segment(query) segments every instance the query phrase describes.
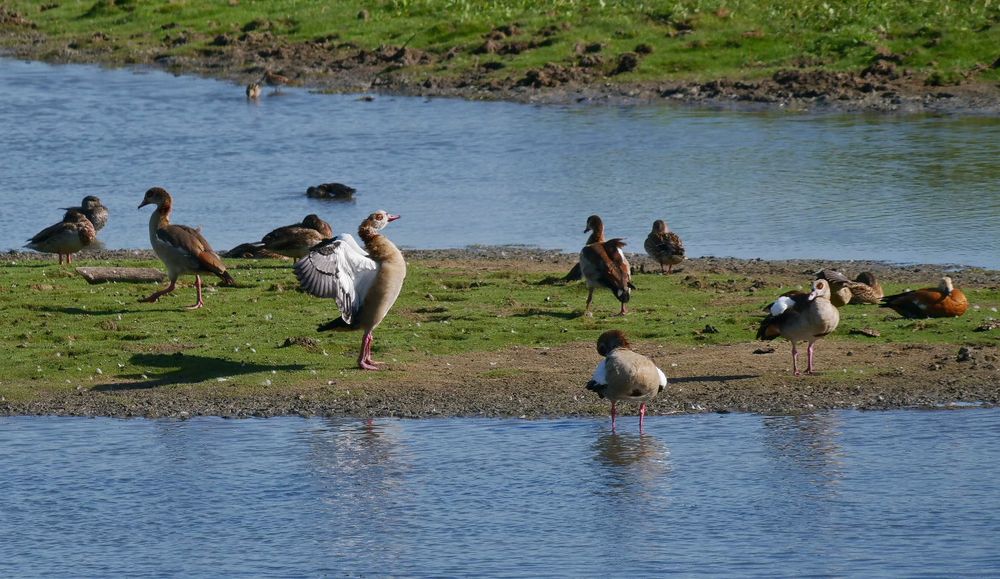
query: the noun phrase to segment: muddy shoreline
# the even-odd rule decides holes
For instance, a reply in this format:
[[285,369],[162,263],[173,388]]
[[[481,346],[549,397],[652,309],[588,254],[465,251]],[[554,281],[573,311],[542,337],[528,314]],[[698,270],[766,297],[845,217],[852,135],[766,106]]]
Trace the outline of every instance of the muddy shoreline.
[[[435,97],[542,104],[625,105],[671,104],[706,109],[959,114],[1000,114],[1000,85],[969,79],[945,86],[901,65],[902,57],[882,50],[864,70],[853,72],[831,71],[806,65],[779,70],[767,77],[749,79],[725,78],[691,81],[666,80],[622,83],[607,66],[589,66],[586,58],[550,63],[527,72],[505,73],[497,62],[487,62],[470,70],[452,71],[446,67],[453,50],[438,54],[401,46],[385,45],[370,51],[333,38],[294,43],[265,30],[202,39],[183,29],[168,37],[162,49],[136,47],[124,55],[113,50],[114,40],[96,35],[90,42],[58,42],[29,27],[7,32],[0,55],[59,64],[99,64],[107,66],[148,67],[173,73],[203,76],[232,81],[241,95],[245,84],[259,79],[265,70],[276,71],[290,79],[289,84],[320,92]],[[194,54],[180,56],[167,52],[174,42],[209,41],[209,47]],[[503,44],[494,47],[496,55],[503,54]]]
[[[311,416],[398,417],[540,417],[607,415],[608,405],[583,388],[598,358],[591,342],[550,347],[510,346],[500,351],[420,358],[403,363],[391,363],[374,379],[352,370],[291,389],[276,385],[274,394],[233,397],[221,385],[176,383],[155,385],[118,383],[67,393],[40,392],[29,402],[0,401],[0,415],[47,415],[184,418],[203,415],[228,417]],[[650,405],[650,414],[717,412],[796,413],[833,409],[945,408],[968,405],[1000,406],[1000,346],[980,346],[962,351],[961,344],[916,344],[825,340],[818,345],[818,375],[795,377],[791,373],[788,341],[756,342],[749,335],[745,343],[689,346],[637,341],[635,349],[651,357],[670,377],[668,389]],[[685,262],[679,274],[703,272],[728,272],[741,275],[804,275],[825,266],[872,269],[884,280],[916,283],[947,272],[966,286],[993,287],[1000,285],[1000,271],[941,265],[897,265],[880,262],[773,261],[706,257]],[[519,247],[478,247],[450,250],[406,250],[410,262],[491,263],[533,272],[557,271],[574,262],[573,254]],[[151,259],[149,251],[106,250],[86,256],[120,259]],[[6,259],[39,260],[39,254],[8,252]],[[642,256],[633,256],[638,273],[650,266]],[[625,404],[624,413],[636,411]]]

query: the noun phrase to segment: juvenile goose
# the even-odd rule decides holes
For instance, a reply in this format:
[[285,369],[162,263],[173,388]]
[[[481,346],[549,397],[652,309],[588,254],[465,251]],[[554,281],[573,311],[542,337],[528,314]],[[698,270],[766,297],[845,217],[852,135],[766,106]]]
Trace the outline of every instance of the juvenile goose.
[[606,241],[601,241],[589,244],[581,250],[579,261],[582,275],[588,287],[588,297],[585,311],[585,315],[591,315],[590,308],[594,291],[598,287],[606,287],[612,291],[621,303],[621,309],[619,315],[627,315],[627,309],[626,305],[630,298],[631,290],[636,288],[631,281],[631,274],[630,265],[621,248],[626,245],[622,239],[616,238]]
[[781,335],[792,342],[793,374],[800,375],[797,365],[797,342],[808,341],[808,360],[807,373],[813,374],[814,343],[820,338],[834,331],[839,323],[839,311],[830,301],[830,283],[824,279],[818,279],[813,282],[811,293],[796,292],[779,298],[769,308],[770,313],[762,322],[757,333],[757,339],[771,340]]
[[586,388],[597,393],[601,399],[610,399],[611,406],[612,430],[615,426],[616,414],[616,402],[620,400],[641,401],[640,410],[640,431],[646,412],[646,401],[653,398],[667,386],[667,379],[664,373],[648,358],[629,349],[630,344],[621,330],[608,330],[600,335],[597,341],[597,351],[604,358],[597,366]]
[[62,221],[44,229],[28,240],[26,247],[44,253],[57,253],[59,257],[59,264],[63,264],[63,258],[65,254],[67,264],[72,263],[72,254],[91,244],[96,239],[96,232],[94,226],[82,211],[71,208],[66,211]]
[[[585,245],[589,245],[598,242],[604,242],[604,225],[602,220],[597,214],[587,217],[586,226],[583,232],[586,233],[590,232],[591,234],[588,238]],[[579,261],[577,262],[570,271],[563,279],[565,281],[574,281],[582,279],[582,275]]]
[[[661,265],[661,273],[671,274],[673,265],[680,264],[685,258],[685,249],[680,237],[669,229],[664,220],[657,220],[653,222],[652,229],[645,241],[644,248],[649,256]],[[665,272],[663,268],[664,264],[668,266]]]
[[67,211],[74,210],[82,212],[93,225],[95,232],[104,228],[108,221],[109,215],[108,209],[103,205],[98,197],[94,196],[87,196],[83,198],[80,207],[68,207],[63,209]]
[[380,324],[400,293],[406,273],[406,261],[396,246],[379,232],[389,223],[400,217],[380,210],[372,214],[361,223],[358,233],[367,251],[363,250],[349,234],[343,234],[321,243],[295,264],[294,270],[302,288],[314,296],[336,300],[341,317],[320,326],[317,330],[348,329],[362,329],[364,333],[358,360],[358,367],[365,370],[379,370],[371,355],[374,329]]
[[202,284],[200,273],[210,273],[216,275],[222,279],[225,285],[235,285],[235,281],[227,271],[221,260],[198,230],[184,225],[175,225],[170,223],[170,214],[172,210],[172,198],[167,191],[159,187],[153,187],[147,191],[139,208],[152,204],[156,205],[156,210],[152,213],[149,223],[149,235],[153,250],[166,267],[170,284],[165,289],[155,292],[140,302],[155,302],[162,296],[173,291],[178,277],[184,274],[194,274],[196,278],[197,302],[187,309],[195,309],[203,307]]
[[963,315],[968,307],[968,300],[962,291],[954,287],[951,277],[946,276],[941,278],[939,285],[935,288],[925,288],[883,297],[881,307],[888,307],[907,318],[954,317]]
[[308,214],[301,223],[277,228],[263,237],[262,242],[264,248],[279,254],[297,259],[301,258],[308,254],[310,249],[322,241],[333,237],[333,233],[329,224],[314,214]]

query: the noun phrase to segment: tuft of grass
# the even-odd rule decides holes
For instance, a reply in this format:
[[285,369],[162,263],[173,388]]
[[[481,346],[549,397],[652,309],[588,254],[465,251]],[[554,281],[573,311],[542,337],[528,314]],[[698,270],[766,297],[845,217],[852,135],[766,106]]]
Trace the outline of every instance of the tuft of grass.
[[[38,262],[0,262],[0,347],[7,357],[0,367],[0,395],[11,401],[27,399],[41,391],[108,390],[125,383],[133,388],[181,385],[199,390],[240,394],[295,392],[297,388],[322,385],[333,379],[363,384],[374,377],[353,371],[361,337],[359,332],[318,333],[315,326],[338,316],[334,301],[314,298],[297,290],[291,267],[282,262],[227,260],[239,288],[207,286],[203,310],[184,310],[195,299],[191,278],[183,279],[176,291],[152,305],[136,301],[157,288],[150,284],[113,283],[90,286],[69,268]],[[561,271],[524,272],[500,269],[484,272],[481,267],[413,260],[402,292],[393,310],[376,332],[375,359],[403,364],[439,355],[497,351],[513,345],[553,346],[570,342],[593,342],[600,333],[613,327],[625,330],[634,340],[676,345],[751,343],[766,303],[782,292],[804,284],[802,279],[777,279],[761,290],[759,281],[736,274],[638,275],[628,317],[617,317],[618,303],[605,289],[595,293],[593,318],[582,316],[587,291],[583,284],[547,285],[540,281]],[[975,328],[997,315],[1000,288],[971,288],[966,292],[973,306],[962,318],[913,321],[872,305],[842,307],[840,328],[827,339],[865,344],[875,340],[916,344],[995,345],[1000,342],[997,332],[975,332]],[[158,266],[156,262],[125,260],[99,263],[112,266]],[[873,328],[882,334],[877,338],[848,334],[851,329]],[[905,289],[889,284],[887,293]]]

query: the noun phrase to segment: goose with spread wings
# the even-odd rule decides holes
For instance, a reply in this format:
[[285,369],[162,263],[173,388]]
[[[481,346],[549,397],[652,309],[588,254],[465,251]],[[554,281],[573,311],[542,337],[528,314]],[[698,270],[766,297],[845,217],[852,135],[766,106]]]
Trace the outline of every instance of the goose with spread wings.
[[400,293],[406,273],[406,262],[398,248],[380,232],[386,225],[400,217],[380,210],[367,217],[359,227],[358,234],[364,244],[364,249],[348,234],[339,235],[318,245],[296,264],[294,270],[302,288],[313,296],[335,299],[341,317],[318,327],[319,331],[339,329],[361,329],[364,333],[358,360],[358,367],[365,370],[379,370],[378,363],[372,359],[373,332],[385,317]]

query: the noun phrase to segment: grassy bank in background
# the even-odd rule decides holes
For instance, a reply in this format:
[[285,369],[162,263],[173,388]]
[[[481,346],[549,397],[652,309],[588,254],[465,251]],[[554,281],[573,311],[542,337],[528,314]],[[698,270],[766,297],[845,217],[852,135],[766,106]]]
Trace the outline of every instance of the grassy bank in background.
[[242,37],[273,38],[294,45],[322,44],[332,48],[355,47],[374,51],[383,46],[407,47],[435,56],[431,59],[402,59],[397,65],[416,77],[462,76],[476,69],[478,77],[518,77],[551,63],[599,69],[610,82],[764,78],[781,69],[800,67],[859,72],[880,59],[918,73],[928,84],[945,85],[968,81],[997,82],[1000,78],[1000,4],[994,0],[932,1],[681,0],[663,1],[584,0],[498,0],[477,2],[466,0],[384,0],[380,1],[274,0],[98,0],[52,1],[4,0],[0,5],[0,43],[11,46],[35,41],[47,45],[42,54],[58,61],[74,51],[88,52],[112,63],[151,62],[177,56],[207,57],[224,51]]
[[[334,302],[299,293],[289,262],[228,260],[239,288],[208,288],[203,310],[185,311],[194,300],[193,278],[156,304],[136,303],[157,288],[151,284],[114,283],[90,286],[70,268],[41,260],[0,261],[0,346],[6,357],[0,369],[0,395],[6,401],[25,401],[46,393],[113,390],[122,384],[138,390],[181,383],[218,395],[283,395],[335,379],[343,383],[392,382],[397,373],[365,373],[354,370],[360,333],[316,333],[316,325],[336,317]],[[670,276],[639,274],[628,318],[614,317],[618,304],[606,289],[596,293],[594,318],[581,316],[587,289],[579,283],[564,286],[541,283],[545,278],[566,272],[562,265],[411,259],[409,275],[398,303],[376,333],[374,357],[407,375],[409,366],[442,356],[501,351],[514,345],[552,347],[573,342],[590,344],[606,329],[622,327],[635,342],[677,346],[739,346],[749,351],[766,345],[752,339],[764,305],[780,293],[809,282],[808,276],[790,273],[767,276],[693,270]],[[958,319],[904,320],[889,310],[870,306],[845,306],[839,329],[824,341],[857,344],[945,344],[995,347],[998,334],[973,330],[996,315],[1000,290],[994,286],[964,288],[973,307]],[[92,265],[159,266],[156,261],[121,260],[88,262]],[[491,368],[483,376],[517,375],[518,367]],[[850,333],[865,328],[879,332],[878,338]],[[902,283],[887,283],[886,292],[905,289]]]

